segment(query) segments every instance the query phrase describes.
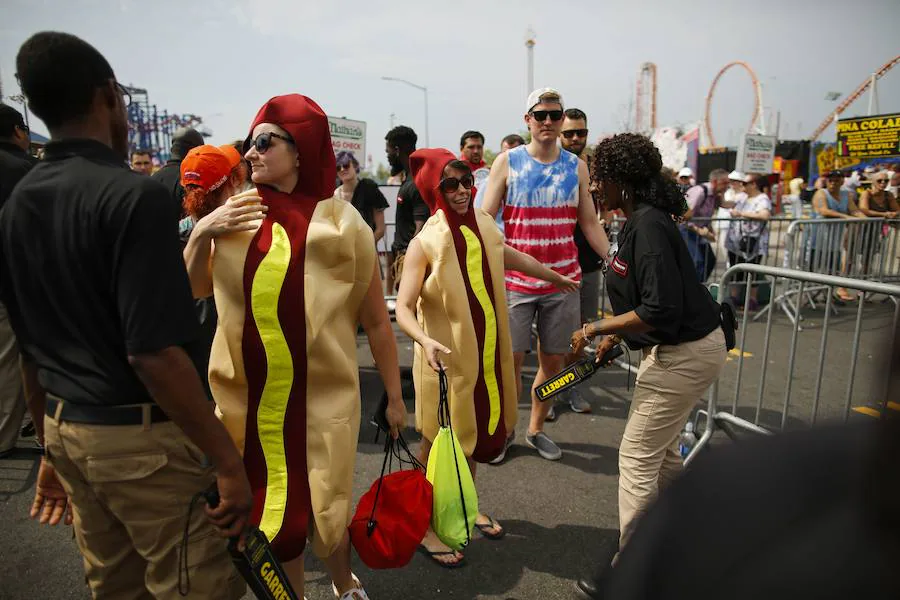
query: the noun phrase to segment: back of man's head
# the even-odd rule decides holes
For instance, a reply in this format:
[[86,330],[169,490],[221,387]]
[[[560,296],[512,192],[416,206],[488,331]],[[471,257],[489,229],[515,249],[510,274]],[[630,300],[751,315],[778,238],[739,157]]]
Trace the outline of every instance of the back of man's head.
[[73,35],[67,33],[46,31],[37,33],[24,42],[16,57],[17,76],[22,90],[27,98],[31,111],[44,121],[49,130],[54,130],[67,123],[83,119],[90,111],[96,90],[115,78],[113,70],[101,53],[88,43]]
[[175,159],[183,159],[186,154],[192,149],[205,144],[203,136],[196,129],[185,127],[176,130],[172,137],[171,156]]
[[6,104],[0,104],[0,139],[12,139],[16,137],[16,129],[25,130],[25,123],[22,114],[13,107]]
[[397,147],[401,154],[408,155],[416,150],[417,139],[417,135],[413,129],[407,126],[401,125],[390,130],[384,139],[392,146]]

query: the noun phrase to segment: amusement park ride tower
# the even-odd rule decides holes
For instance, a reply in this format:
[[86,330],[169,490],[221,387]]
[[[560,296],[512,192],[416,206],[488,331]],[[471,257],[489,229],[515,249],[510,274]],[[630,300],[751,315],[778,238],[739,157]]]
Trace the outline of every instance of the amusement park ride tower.
[[129,145],[131,150],[140,149],[148,150],[163,163],[168,159],[172,140],[172,134],[181,127],[191,127],[197,130],[206,137],[212,135],[208,128],[202,126],[203,122],[201,117],[191,114],[169,114],[166,109],[159,110],[155,104],[151,104],[149,98],[147,90],[128,85],[123,87],[130,93],[132,101],[128,108],[129,132]]

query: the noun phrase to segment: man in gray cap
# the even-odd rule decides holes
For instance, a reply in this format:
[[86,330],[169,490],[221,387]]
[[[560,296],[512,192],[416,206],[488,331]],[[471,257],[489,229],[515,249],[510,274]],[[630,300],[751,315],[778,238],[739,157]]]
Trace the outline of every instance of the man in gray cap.
[[169,192],[176,207],[176,222],[184,216],[182,205],[184,191],[180,183],[180,165],[187,152],[193,148],[204,144],[204,139],[201,133],[192,128],[183,127],[175,131],[172,138],[171,154],[169,160],[151,177],[164,185]]

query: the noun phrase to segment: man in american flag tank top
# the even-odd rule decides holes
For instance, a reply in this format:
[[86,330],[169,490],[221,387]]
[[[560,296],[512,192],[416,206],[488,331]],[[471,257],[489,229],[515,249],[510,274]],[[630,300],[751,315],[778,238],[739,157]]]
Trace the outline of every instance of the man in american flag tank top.
[[[507,245],[533,257],[564,276],[580,281],[581,271],[573,235],[576,223],[580,226],[592,248],[601,256],[608,256],[609,242],[600,224],[590,195],[587,166],[573,154],[558,147],[557,143],[563,123],[563,99],[559,92],[550,88],[541,88],[531,93],[527,99],[525,117],[532,139],[530,143],[499,155],[493,164],[484,197],[484,210],[496,216],[502,203]],[[580,316],[578,296],[562,294],[551,285],[516,271],[506,271],[506,287],[517,384],[521,396],[521,370],[525,353],[531,349],[531,325],[536,315],[540,342],[539,367],[531,392],[532,407],[526,442],[545,459],[558,460],[562,455],[561,449],[543,432],[545,418],[552,405],[538,401],[534,389],[563,368],[570,341],[566,332],[578,327]]]

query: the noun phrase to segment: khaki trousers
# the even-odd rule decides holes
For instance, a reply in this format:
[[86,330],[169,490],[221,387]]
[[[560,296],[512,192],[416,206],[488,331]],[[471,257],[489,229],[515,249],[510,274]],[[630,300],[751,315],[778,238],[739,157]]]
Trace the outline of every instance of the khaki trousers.
[[681,471],[683,464],[678,447],[679,436],[692,410],[707,389],[718,377],[725,363],[726,351],[724,335],[720,327],[700,340],[672,346],[664,345],[645,349],[637,377],[631,409],[619,451],[619,495],[620,549],[624,547],[633,532],[638,519],[655,499],[659,490],[672,481]]
[[18,440],[26,407],[19,360],[19,351],[15,336],[5,307],[0,303],[0,452],[12,449]]
[[[225,541],[206,518],[203,501],[196,503],[188,524],[188,511],[193,497],[214,483],[214,474],[200,450],[172,422],[139,425],[131,426],[92,425],[58,421],[48,414],[45,418],[45,444],[49,458],[72,502],[75,536],[83,558],[87,581],[94,599],[127,600],[174,600],[184,598],[237,600],[243,596],[246,586],[233,566]],[[179,566],[183,560],[181,545],[187,523],[188,532],[187,568],[191,591],[185,596],[179,595]]]

